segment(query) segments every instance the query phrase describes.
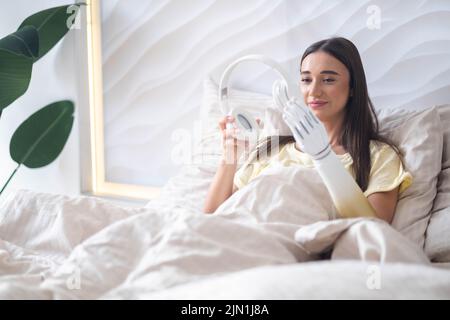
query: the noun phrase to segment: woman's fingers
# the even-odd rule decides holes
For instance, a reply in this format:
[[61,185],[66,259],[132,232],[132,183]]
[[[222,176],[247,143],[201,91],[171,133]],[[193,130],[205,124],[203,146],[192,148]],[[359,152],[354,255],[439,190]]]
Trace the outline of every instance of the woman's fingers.
[[308,115],[307,112],[307,110],[301,105],[295,102],[291,101],[289,103],[289,107],[292,109],[296,116],[299,121],[303,119],[304,119],[304,117]]
[[223,132],[224,139],[236,139],[238,134],[240,133],[240,130],[235,128],[227,128],[229,129],[225,129]]
[[312,128],[313,130],[316,124],[310,116],[311,113],[310,110],[304,107],[300,104],[298,103],[299,99],[297,99],[293,102],[291,102],[290,106],[295,114],[299,123],[302,123],[302,126],[306,128],[304,129],[307,131],[311,131]]
[[297,114],[293,108],[286,108],[284,112],[284,116],[285,114],[289,120],[293,125],[297,125],[299,119]]
[[283,118],[287,124],[288,124],[291,129],[296,126],[297,122],[295,117],[290,113],[289,112],[285,112],[283,115]]
[[276,80],[273,86],[272,93],[272,94],[276,104],[280,107],[282,108],[286,106],[289,99],[288,95],[287,94],[287,89],[285,85],[285,82],[280,80]]
[[227,128],[227,124],[231,124],[233,127],[234,125],[235,120],[233,116],[226,116],[220,120],[219,123],[219,127],[221,131],[223,131]]
[[280,81],[276,81],[273,87],[272,95],[277,106],[282,109],[287,106],[287,98],[283,92],[283,87],[284,87]]
[[284,115],[283,113],[283,118],[286,123],[289,127],[291,131],[296,138],[297,140],[297,136],[302,139],[304,138],[304,137],[300,131],[298,130],[295,119],[292,118],[290,114],[285,113]]
[[264,127],[264,123],[260,118],[256,117],[255,120],[257,123],[260,129],[263,129]]
[[314,125],[312,121],[308,116],[305,116],[304,120],[305,119],[304,123],[305,121],[305,124],[308,124],[310,129],[314,129]]
[[289,105],[296,113],[298,117],[298,119],[304,121],[304,123],[310,125],[313,129],[315,125],[319,123],[315,116],[311,111],[311,110],[304,106],[298,98],[296,98],[291,101],[290,101]]
[[244,139],[240,136],[239,135],[241,131],[240,129],[232,128],[228,128],[230,129],[225,129],[223,132],[223,140],[229,145],[230,141],[236,145],[245,145],[249,144],[249,139],[244,137]]
[[226,118],[222,118],[219,122],[218,125],[219,123],[219,127],[222,132],[226,127]]
[[283,113],[283,118],[288,125],[296,139],[297,139],[297,137],[303,140],[308,132],[301,123],[299,124],[295,117],[291,114],[287,112]]
[[235,161],[245,152],[248,151],[251,146],[249,139],[245,138],[245,134],[243,141],[240,133],[240,129],[235,127],[235,119],[231,116],[227,116],[219,121],[219,126],[221,130],[222,136],[222,146],[225,159]]
[[296,124],[307,132],[312,131],[319,123],[314,114],[308,109],[304,107],[300,104],[298,104],[298,98],[294,101],[290,101],[284,111],[290,113],[292,117],[296,119]]
[[302,109],[305,113],[305,117],[309,120],[310,120],[313,125],[315,124],[319,124],[320,122],[319,120],[313,112],[308,108],[302,105],[301,99],[295,98],[294,97],[293,102],[296,104],[302,108]]
[[320,122],[316,115],[312,112],[310,111],[312,110],[308,110],[309,115],[310,119],[311,119],[317,124],[321,123]]
[[279,92],[278,92],[280,99],[283,103],[283,105],[287,105],[288,101],[290,100],[288,94],[286,84],[284,81],[279,80],[278,87]]
[[223,143],[226,148],[241,148],[246,147],[250,144],[248,139],[243,140],[239,139],[237,135],[239,134],[239,129],[232,128],[229,129],[225,129],[223,137]]

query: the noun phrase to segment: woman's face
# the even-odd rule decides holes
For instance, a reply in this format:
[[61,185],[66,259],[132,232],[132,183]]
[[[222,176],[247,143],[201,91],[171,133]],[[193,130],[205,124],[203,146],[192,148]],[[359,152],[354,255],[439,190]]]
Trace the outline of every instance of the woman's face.
[[300,86],[304,101],[314,113],[322,122],[331,121],[335,121],[339,119],[343,119],[345,112],[345,108],[350,92],[350,75],[345,65],[328,53],[319,51],[310,54],[304,59],[301,65],[301,79]]

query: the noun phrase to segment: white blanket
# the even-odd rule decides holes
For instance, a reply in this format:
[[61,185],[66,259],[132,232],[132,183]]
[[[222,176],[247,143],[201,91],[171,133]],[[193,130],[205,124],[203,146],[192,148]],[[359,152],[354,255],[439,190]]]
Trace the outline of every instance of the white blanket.
[[[136,209],[118,207],[97,199],[84,197],[75,198],[20,192],[6,202],[0,211],[0,298],[76,299],[105,298],[140,298],[160,294],[167,290],[176,290],[177,286],[198,283],[255,268],[296,264],[313,260],[331,248],[341,240],[342,245],[332,258],[373,260],[385,263],[394,261],[427,265],[427,259],[421,250],[386,224],[375,220],[351,220],[327,221],[330,213],[335,209],[327,192],[314,170],[279,167],[269,170],[231,197],[211,216],[196,210],[192,195],[180,194],[176,197],[176,184],[170,186],[171,192],[165,192],[159,200],[152,201],[148,207]],[[355,239],[358,245],[346,246]],[[348,282],[342,288],[349,288]]]

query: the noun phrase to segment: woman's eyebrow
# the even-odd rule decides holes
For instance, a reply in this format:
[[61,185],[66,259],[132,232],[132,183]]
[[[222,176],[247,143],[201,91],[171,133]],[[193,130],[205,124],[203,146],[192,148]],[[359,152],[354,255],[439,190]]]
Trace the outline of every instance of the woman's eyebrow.
[[[332,70],[324,70],[319,73],[321,74],[326,74],[339,75],[338,73]],[[311,74],[311,72],[309,71],[301,71],[301,74]]]

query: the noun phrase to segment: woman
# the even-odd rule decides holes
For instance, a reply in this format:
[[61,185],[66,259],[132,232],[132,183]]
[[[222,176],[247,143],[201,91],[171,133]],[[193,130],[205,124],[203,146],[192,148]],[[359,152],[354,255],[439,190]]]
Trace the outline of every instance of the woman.
[[[378,131],[378,122],[369,96],[362,62],[357,49],[352,42],[344,38],[329,38],[315,43],[307,48],[301,59],[300,67],[301,79],[300,87],[304,102],[322,124],[326,130],[331,148],[357,183],[360,193],[364,195],[369,207],[373,210],[375,216],[388,222],[392,222],[399,194],[412,184],[412,175],[404,170],[399,149],[385,137],[381,136]],[[223,140],[224,157],[211,184],[204,207],[204,213],[212,213],[235,192],[276,162],[287,165],[314,166],[310,156],[301,150],[301,143],[293,136],[280,136],[278,142],[279,151],[276,158],[271,152],[273,137],[258,145],[252,157],[236,172],[238,159],[247,142],[235,139],[236,129],[226,129],[226,122],[234,123],[234,119],[227,117],[219,122]],[[270,156],[262,158],[263,152]]]

